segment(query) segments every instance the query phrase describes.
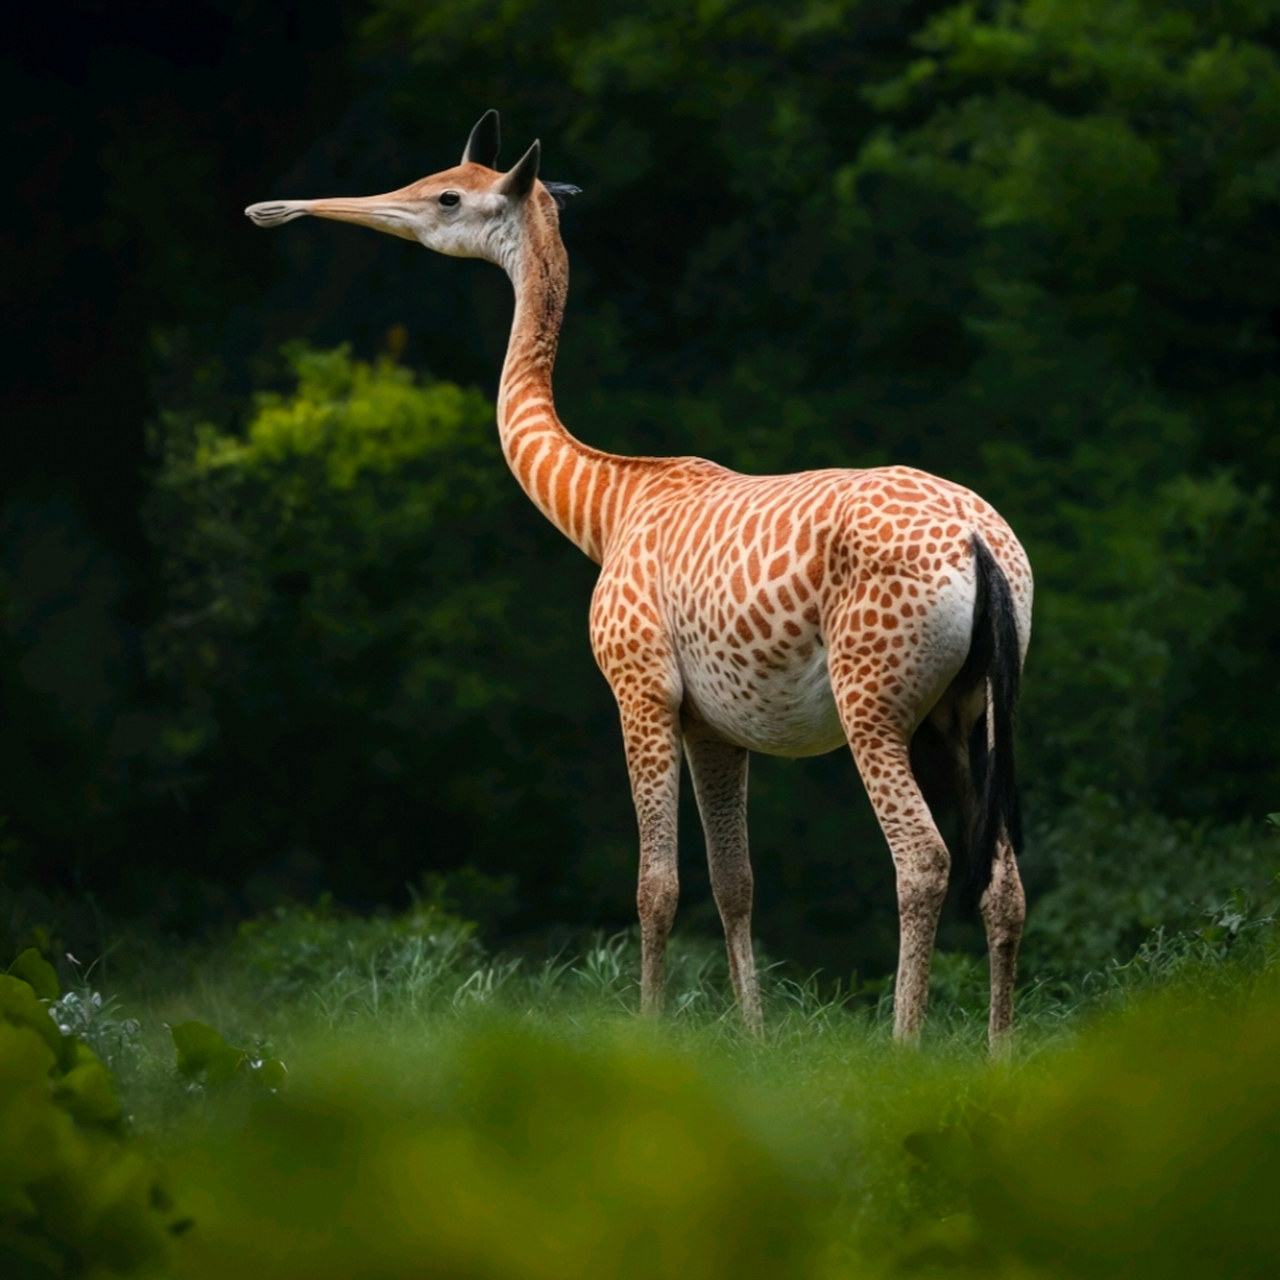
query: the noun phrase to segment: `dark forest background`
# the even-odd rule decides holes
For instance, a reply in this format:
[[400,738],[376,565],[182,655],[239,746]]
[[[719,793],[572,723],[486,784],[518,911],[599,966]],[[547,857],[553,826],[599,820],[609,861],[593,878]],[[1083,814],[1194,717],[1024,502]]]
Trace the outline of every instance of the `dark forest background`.
[[[500,108],[509,163],[540,136],[546,176],[583,187],[562,219],[574,277],[556,384],[562,418],[586,442],[625,453],[696,453],[751,472],[906,462],[970,484],[998,506],[1026,544],[1038,579],[1037,615],[1019,734],[1032,827],[1025,867],[1033,899],[1030,955],[1120,955],[1150,927],[1275,871],[1254,823],[1280,800],[1280,521],[1274,489],[1280,460],[1280,4],[1267,0],[1015,0],[997,5],[851,0],[576,2],[570,0],[223,0],[206,3],[47,3],[9,17],[0,75],[7,124],[0,537],[0,874],[12,894],[95,903],[112,917],[181,936],[324,891],[357,910],[402,905],[411,891],[443,894],[501,942],[632,922],[634,825],[612,703],[586,644],[592,566],[544,524],[501,465],[491,410],[511,309],[502,274],[354,228],[306,222],[264,235],[240,211],[259,198],[377,193],[455,163],[476,116]],[[752,814],[759,933],[768,954],[843,975],[885,971],[896,946],[891,866],[846,753],[806,762],[753,761]],[[713,927],[696,819],[686,804],[681,928]],[[973,926],[949,919],[946,945],[975,945]]]

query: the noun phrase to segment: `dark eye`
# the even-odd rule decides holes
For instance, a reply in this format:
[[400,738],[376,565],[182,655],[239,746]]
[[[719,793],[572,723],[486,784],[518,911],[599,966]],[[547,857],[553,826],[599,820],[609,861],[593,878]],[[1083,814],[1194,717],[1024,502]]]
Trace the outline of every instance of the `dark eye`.
[[439,197],[439,203],[444,206],[449,207],[458,205],[460,201],[460,196],[458,192],[454,191],[443,191]]

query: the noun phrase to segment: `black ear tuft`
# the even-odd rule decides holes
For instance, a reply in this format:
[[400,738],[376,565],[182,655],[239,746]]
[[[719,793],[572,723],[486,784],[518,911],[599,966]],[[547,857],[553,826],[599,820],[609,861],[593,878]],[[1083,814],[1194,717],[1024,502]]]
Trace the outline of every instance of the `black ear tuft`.
[[535,141],[524,155],[503,178],[497,189],[513,200],[521,201],[527,197],[537,179],[540,160],[540,141]]
[[581,189],[575,185],[544,180],[543,185],[555,201],[558,208],[564,209],[566,197],[581,194]]
[[496,110],[491,109],[486,111],[473,128],[463,153],[461,163],[478,163],[491,168],[495,167],[500,147],[499,115]]

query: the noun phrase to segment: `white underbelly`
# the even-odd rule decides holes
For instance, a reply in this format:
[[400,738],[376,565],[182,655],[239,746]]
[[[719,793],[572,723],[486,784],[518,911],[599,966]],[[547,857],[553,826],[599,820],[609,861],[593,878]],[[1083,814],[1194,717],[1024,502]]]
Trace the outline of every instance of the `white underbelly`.
[[736,673],[737,682],[723,670],[714,673],[705,661],[681,662],[686,705],[694,714],[726,740],[758,753],[787,757],[803,757],[824,754],[844,745],[846,741],[831,689],[826,647],[819,645],[805,658],[794,657],[783,669],[750,669]]

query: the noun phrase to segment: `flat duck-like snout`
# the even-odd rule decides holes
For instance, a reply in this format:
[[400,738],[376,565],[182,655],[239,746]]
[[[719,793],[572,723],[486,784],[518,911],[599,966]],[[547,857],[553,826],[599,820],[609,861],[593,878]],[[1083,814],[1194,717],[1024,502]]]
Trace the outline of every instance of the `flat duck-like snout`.
[[410,240],[416,240],[419,205],[403,192],[394,192],[378,196],[258,202],[246,208],[245,213],[259,227],[274,227],[307,215],[362,225]]
[[311,213],[314,201],[269,201],[256,203],[247,207],[244,212],[257,226],[264,227],[278,226]]

